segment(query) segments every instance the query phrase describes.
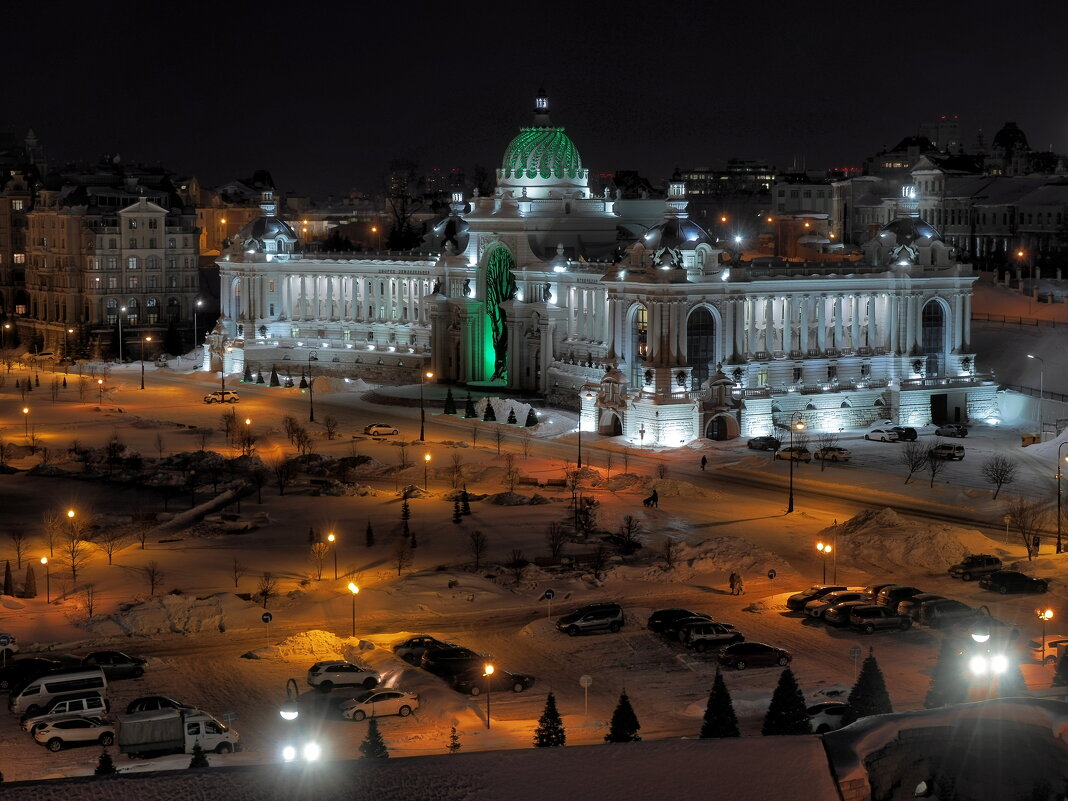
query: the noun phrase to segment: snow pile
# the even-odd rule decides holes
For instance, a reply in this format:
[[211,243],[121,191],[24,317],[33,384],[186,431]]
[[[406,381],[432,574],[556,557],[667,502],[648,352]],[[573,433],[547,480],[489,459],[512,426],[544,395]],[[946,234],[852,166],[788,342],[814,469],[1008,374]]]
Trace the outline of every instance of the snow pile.
[[489,496],[488,501],[490,504],[504,506],[516,506],[527,505],[532,502],[527,496],[514,492],[503,492]]
[[772,567],[780,572],[790,567],[788,563],[778,556],[742,538],[726,536],[707,539],[694,544],[678,542],[678,554],[674,568],[669,569],[662,561],[646,569],[641,578],[654,581],[668,578],[678,581],[690,579],[699,574],[739,572],[743,577],[765,572]]
[[337,659],[342,658],[344,645],[343,640],[333,633],[320,630],[311,630],[292,635],[268,648],[258,649],[257,654],[270,650],[270,656],[289,660],[308,660]]
[[711,490],[702,489],[689,482],[665,478],[652,481],[652,489],[656,490],[660,498],[669,497],[687,497],[710,498],[722,497],[721,493]]
[[95,634],[109,636],[120,634],[131,636],[150,636],[163,633],[193,633],[213,631],[221,632],[241,628],[261,627],[261,608],[230,593],[219,593],[203,598],[187,595],[168,595],[149,599],[116,614],[95,616],[83,624],[85,628]]
[[622,492],[630,490],[644,490],[647,479],[636,474],[632,473],[624,473],[614,476],[605,482],[604,488],[613,492]]
[[879,510],[869,509],[843,523],[823,530],[824,537],[835,539],[839,560],[867,570],[885,571],[887,567],[897,567],[926,569],[933,573],[941,573],[970,553],[994,553],[1000,550],[999,545],[976,531],[949,525],[906,521],[890,508]]

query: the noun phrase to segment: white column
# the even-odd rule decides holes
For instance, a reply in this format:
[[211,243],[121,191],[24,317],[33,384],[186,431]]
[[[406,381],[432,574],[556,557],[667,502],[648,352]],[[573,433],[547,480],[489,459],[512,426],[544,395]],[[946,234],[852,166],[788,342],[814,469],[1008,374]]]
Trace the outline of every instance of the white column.
[[809,331],[810,309],[810,296],[806,294],[801,297],[799,320],[799,342],[798,347],[803,357],[806,356],[809,349]]
[[971,335],[972,299],[971,292],[964,294],[963,304],[962,321],[962,348],[966,352],[971,351],[971,344],[970,339]]
[[758,343],[758,336],[756,323],[757,315],[757,299],[749,297],[744,300],[747,309],[748,319],[748,333],[746,345],[748,355],[752,356],[755,352],[759,350]]
[[764,347],[761,349],[770,352],[775,348],[774,309],[774,297],[769,295],[764,298],[765,333],[764,338]]
[[874,350],[878,345],[877,308],[877,297],[873,294],[869,294],[866,301],[867,327],[867,339],[866,343],[868,347]]
[[854,292],[850,297],[851,315],[851,347],[855,351],[861,347],[860,328],[860,296]]
[[953,298],[952,311],[953,319],[952,323],[953,339],[953,352],[960,352],[963,339],[963,299],[961,293],[956,293]]
[[798,312],[797,305],[797,299],[793,294],[786,297],[783,326],[783,339],[784,341],[783,350],[788,353],[797,349],[795,346],[796,317]]

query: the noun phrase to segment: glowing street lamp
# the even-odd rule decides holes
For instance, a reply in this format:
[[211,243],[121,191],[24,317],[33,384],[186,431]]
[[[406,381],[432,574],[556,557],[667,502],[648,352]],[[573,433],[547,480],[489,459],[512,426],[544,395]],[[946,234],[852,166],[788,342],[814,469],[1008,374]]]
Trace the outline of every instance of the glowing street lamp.
[[50,602],[50,573],[48,569],[48,564],[49,560],[48,557],[41,557],[40,561],[45,570],[46,584],[46,604]]
[[[202,306],[203,300],[197,299],[194,304],[193,311],[194,320],[193,341],[194,346],[196,346],[197,342],[198,327],[197,320],[198,309]],[[225,219],[221,222],[225,223]]]
[[491,712],[491,688],[492,676],[495,670],[494,665],[488,663],[484,665],[484,677],[487,679],[486,684],[486,727],[488,730],[491,726],[490,710]]
[[820,552],[823,569],[823,576],[822,583],[826,585],[826,558],[832,551],[832,545],[828,543],[818,542],[816,548]]
[[1046,622],[1054,617],[1053,609],[1046,608],[1048,609],[1039,609],[1035,611],[1042,624],[1042,629],[1041,664],[1045,665],[1045,660],[1046,642],[1045,638],[1046,634]]
[[127,310],[125,306],[121,306],[119,310],[118,325],[119,340],[118,344],[119,358],[121,364],[123,361],[123,345],[122,322]]
[[144,377],[145,370],[144,365],[144,346],[145,342],[152,342],[152,336],[147,336],[142,338],[141,339],[141,347],[140,358],[141,364],[140,389],[145,390]]
[[23,407],[22,412],[24,416],[24,430],[25,436],[28,441],[28,416],[30,411],[28,407]]
[[427,452],[424,456],[424,491],[428,492],[428,467],[431,460],[431,454]]
[[435,373],[427,371],[421,376],[420,385],[420,441],[425,441],[425,416],[424,393],[424,387],[425,379],[433,379]]
[[359,587],[353,582],[349,582],[347,586],[351,594],[352,602],[351,608],[352,610],[352,637],[356,637],[356,597],[359,592]]
[[804,422],[801,418],[801,412],[795,412],[791,418],[790,431],[790,449],[791,447],[789,462],[789,492],[787,513],[792,513],[794,510],[794,472],[795,452],[793,451],[794,443],[794,430],[803,431],[806,426]]
[[102,402],[103,384],[104,382],[102,378],[97,378],[98,388],[98,405],[102,406]]
[[332,546],[334,561],[334,580],[336,581],[338,577],[337,544],[336,545],[337,539],[334,533],[328,533],[327,540]]

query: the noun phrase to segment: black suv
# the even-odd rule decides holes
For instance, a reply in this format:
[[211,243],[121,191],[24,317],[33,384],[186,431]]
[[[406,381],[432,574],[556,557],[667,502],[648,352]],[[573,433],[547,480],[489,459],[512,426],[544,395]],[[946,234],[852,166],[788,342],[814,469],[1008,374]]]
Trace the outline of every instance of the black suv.
[[442,648],[431,648],[423,652],[420,662],[421,667],[434,675],[444,678],[448,678],[471,669],[474,663],[485,661],[484,656],[468,648],[457,646],[451,646]]
[[913,624],[909,617],[897,614],[896,610],[886,606],[867,605],[852,608],[849,617],[849,622],[852,627],[871,635],[877,630],[891,628],[901,630],[906,630]]
[[747,445],[748,449],[761,450],[768,450],[775,451],[779,450],[781,446],[781,442],[778,438],[771,436],[760,436],[748,440]]
[[889,585],[881,590],[874,600],[877,605],[888,607],[896,613],[900,603],[924,592],[923,590],[914,587],[901,585]]
[[619,631],[624,623],[623,611],[619,604],[613,603],[598,603],[583,607],[558,619],[555,624],[557,629],[571,636],[602,630],[607,630],[614,633]]
[[899,441],[916,441],[918,437],[918,433],[915,428],[909,427],[895,426],[890,429],[897,433]]
[[969,581],[978,576],[1002,570],[1002,561],[997,557],[986,554],[974,554],[965,557],[961,562],[950,567],[948,572],[951,577],[959,578],[965,581]]
[[815,585],[807,589],[789,596],[786,602],[787,607],[792,610],[797,611],[803,610],[805,606],[809,601],[818,599],[832,592],[848,590],[848,587],[842,585]]

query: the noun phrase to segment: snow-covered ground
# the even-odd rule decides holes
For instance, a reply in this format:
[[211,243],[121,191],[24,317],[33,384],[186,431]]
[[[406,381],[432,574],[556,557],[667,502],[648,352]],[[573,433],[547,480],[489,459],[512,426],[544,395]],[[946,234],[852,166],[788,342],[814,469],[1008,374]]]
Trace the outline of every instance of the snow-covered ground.
[[[50,398],[50,374],[24,400],[9,374],[0,390],[6,443],[25,446],[24,424],[51,450],[49,469],[0,476],[6,529],[22,528],[32,537],[29,558],[46,555],[41,515],[73,508],[79,518],[131,534],[110,565],[95,547],[75,586],[57,550],[49,570],[52,604],[44,603],[45,578],[38,564],[36,599],[2,597],[0,631],[15,633],[24,649],[81,652],[111,646],[151,657],[148,673],[113,685],[114,707],[154,692],[178,697],[219,715],[233,712],[248,752],[220,759],[233,762],[274,760],[285,732],[277,712],[288,677],[303,686],[306,669],[317,658],[354,655],[381,671],[386,683],[419,692],[422,707],[409,719],[383,719],[382,729],[394,756],[442,753],[451,726],[457,726],[466,751],[526,747],[549,689],[557,694],[571,744],[597,744],[624,686],[650,739],[695,735],[716,665],[711,657],[692,653],[644,630],[646,615],[657,608],[685,606],[733,623],[749,638],[790,649],[794,670],[811,699],[837,694],[853,684],[852,646],[876,647],[896,709],[919,708],[937,650],[938,635],[924,629],[870,637],[810,624],[785,608],[786,595],[821,579],[823,566],[815,549],[817,540],[834,543],[827,579],[859,586],[882,578],[983,605],[1027,634],[1038,634],[1034,597],[989,595],[975,585],[950,580],[944,568],[965,552],[986,551],[1054,582],[1043,602],[1060,612],[1066,594],[1061,561],[1045,540],[1040,557],[1029,563],[1019,538],[1003,529],[1005,497],[1016,492],[1051,497],[1057,443],[1019,448],[1019,428],[976,426],[964,442],[969,456],[951,465],[929,486],[929,475],[919,474],[906,486],[904,468],[895,460],[899,445],[863,441],[858,432],[841,440],[856,455],[848,465],[800,465],[795,473],[797,512],[784,515],[788,464],[746,449],[744,441],[640,451],[619,441],[584,436],[582,493],[597,500],[600,527],[613,532],[625,515],[634,515],[645,547],[625,560],[613,558],[602,576],[529,567],[518,580],[503,564],[519,549],[529,560],[547,555],[546,530],[570,518],[570,492],[562,486],[518,483],[525,506],[491,503],[503,486],[510,454],[516,468],[533,483],[562,479],[577,450],[573,416],[553,410],[536,430],[508,427],[498,453],[497,424],[445,417],[439,413],[444,390],[428,387],[427,443],[417,442],[418,387],[397,391],[398,403],[370,403],[366,387],[337,381],[315,385],[315,424],[307,423],[308,397],[298,390],[226,383],[242,393],[235,410],[256,437],[256,453],[268,462],[293,452],[281,420],[286,413],[297,417],[314,435],[315,451],[333,461],[299,477],[282,497],[273,485],[215,509],[211,475],[201,473],[196,499],[208,511],[238,517],[195,520],[180,473],[169,511],[150,528],[144,551],[133,537],[135,518],[162,511],[163,495],[139,477],[128,484],[78,478],[84,468],[65,451],[76,438],[82,446],[102,447],[113,434],[149,461],[206,447],[237,455],[219,431],[225,409],[204,405],[200,396],[218,386],[218,378],[148,367],[144,392],[136,365],[111,370],[100,406],[95,384],[84,400],[73,385]],[[527,693],[492,692],[491,728],[486,726],[486,702],[451,692],[440,681],[391,657],[389,646],[409,633],[428,633],[474,647],[505,669],[532,674],[538,679]],[[95,762],[97,750],[84,748],[51,755],[18,731],[12,715],[0,716],[0,751],[6,780],[86,772]],[[332,758],[351,758],[367,724],[342,721],[335,712],[341,691],[301,694],[302,716]],[[550,618],[590,600],[618,599],[626,607],[627,625],[620,633],[570,639],[552,629]],[[757,734],[778,670],[753,670],[726,676],[745,734]],[[401,523],[399,489],[428,487],[411,499],[414,563],[398,576],[394,559]],[[1021,476],[994,502],[979,465],[992,453],[1018,459]],[[328,553],[320,581],[309,557],[309,528],[337,534],[338,581]],[[243,600],[269,571],[280,580],[269,631],[261,621],[262,606]],[[452,480],[456,458],[473,501],[471,516],[453,524]],[[481,570],[472,570],[469,533],[481,529],[488,540]],[[402,431],[398,437],[374,439],[357,434],[370,422],[390,422]],[[155,560],[165,574],[155,599],[141,568]],[[746,596],[728,595],[726,576],[739,571],[746,580]],[[42,462],[22,448],[8,462],[25,470]],[[591,553],[595,542],[568,541],[565,554]],[[327,441],[321,422],[338,418],[340,438]],[[672,568],[661,557],[667,539],[680,545]],[[646,508],[638,502],[655,486],[661,498],[659,508]],[[1034,685],[1049,684],[1049,673],[1036,666],[1027,673]],[[95,595],[93,620],[87,619],[85,586],[92,584]],[[355,599],[356,639],[351,638],[352,580],[361,588]],[[551,611],[540,598],[550,586],[557,593]],[[119,759],[120,768],[141,770],[146,763]],[[0,541],[0,558],[14,557],[7,540]],[[221,493],[231,478],[226,470],[217,477]],[[586,699],[579,676],[593,678]],[[373,528],[375,545],[365,545],[365,529]],[[235,558],[245,569],[234,581]],[[20,587],[25,569],[12,571]]]

